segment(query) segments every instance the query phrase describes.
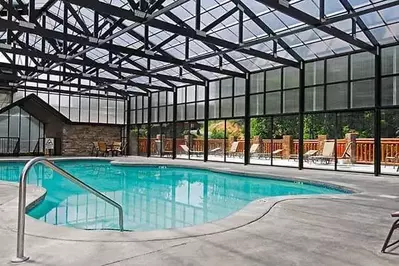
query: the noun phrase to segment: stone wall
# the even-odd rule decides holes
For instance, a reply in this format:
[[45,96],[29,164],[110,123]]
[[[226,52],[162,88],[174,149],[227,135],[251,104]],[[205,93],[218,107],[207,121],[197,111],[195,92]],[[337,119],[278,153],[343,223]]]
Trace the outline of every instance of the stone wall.
[[121,141],[121,126],[109,125],[85,125],[73,124],[71,125],[64,125],[62,139],[62,155],[69,156],[86,156],[91,155],[94,140],[95,141],[104,141],[108,144],[111,144],[115,141]]

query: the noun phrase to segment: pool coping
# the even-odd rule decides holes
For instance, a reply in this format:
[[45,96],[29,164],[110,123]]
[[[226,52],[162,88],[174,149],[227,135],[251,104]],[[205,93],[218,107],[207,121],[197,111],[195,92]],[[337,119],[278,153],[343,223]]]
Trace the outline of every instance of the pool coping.
[[[175,162],[141,162],[125,161],[113,158],[81,157],[49,158],[54,161],[61,160],[107,160],[112,164],[118,166],[166,166],[199,169],[222,173],[241,174],[252,177],[272,179],[293,182],[302,182],[308,184],[351,192],[351,194],[324,194],[269,197],[260,199],[253,201],[238,211],[224,218],[202,224],[189,227],[148,231],[126,231],[122,232],[110,230],[86,230],[63,226],[52,225],[26,215],[26,234],[31,236],[68,241],[95,242],[138,242],[172,240],[212,235],[238,229],[254,222],[262,218],[277,204],[283,201],[300,199],[333,198],[347,198],[353,195],[365,193],[359,189],[346,184],[345,185],[335,182],[328,182],[318,181],[284,175],[280,176],[269,174],[254,173],[236,170],[227,170],[226,167],[216,167],[211,165],[205,166],[191,166],[179,164]],[[0,206],[0,228],[16,232],[17,219],[18,197]],[[46,196],[46,191],[44,188],[32,185],[27,185],[27,210],[39,202]],[[27,158],[20,158],[16,160],[0,160],[1,161],[18,162],[30,160]],[[0,181],[0,184],[6,184],[18,187],[18,183]]]

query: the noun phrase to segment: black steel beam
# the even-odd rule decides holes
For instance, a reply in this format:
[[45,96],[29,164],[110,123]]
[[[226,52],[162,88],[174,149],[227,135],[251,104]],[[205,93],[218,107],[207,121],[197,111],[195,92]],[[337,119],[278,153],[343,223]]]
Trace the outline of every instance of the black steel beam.
[[[88,90],[97,90],[101,91],[114,92],[121,95],[125,97],[131,95],[147,95],[147,93],[144,93],[132,91],[127,91],[114,89],[110,87],[106,88],[99,87],[88,85],[72,83],[64,83],[61,81],[57,81],[37,78],[30,80],[21,79],[21,78],[17,76],[8,75],[1,75],[0,73],[0,78],[1,80],[4,76],[4,80],[6,80],[14,82],[28,82],[37,83],[56,86],[64,86],[68,87],[77,88],[87,91]],[[79,91],[75,92],[74,91],[70,91],[71,95],[79,93]],[[16,87],[22,86],[24,85],[19,85]]]
[[152,4],[150,8],[148,9],[148,13],[151,14],[158,9],[160,9],[160,8],[165,1],[166,0],[157,0],[156,2]]
[[[205,27],[202,31],[207,32],[209,31],[218,25],[237,11],[238,10],[236,7],[224,14],[213,22]],[[232,58],[226,54],[225,59],[233,65],[238,69],[243,72],[248,72],[248,70],[243,66],[237,62]],[[166,15],[175,22],[179,25],[183,26],[187,28],[192,28],[187,24],[179,18],[171,13],[167,13]],[[159,47],[161,47],[172,40],[178,36],[179,36],[179,34],[176,34],[172,35],[163,42],[159,43]],[[215,45],[213,45],[205,43],[208,47],[215,51],[220,51],[220,49]]]
[[319,18],[320,20],[324,20],[325,18],[325,0],[319,0]]
[[[190,64],[183,60],[178,59],[170,56],[159,55],[155,54],[149,54],[143,51],[138,50],[118,45],[107,43],[98,48],[102,48],[115,53],[122,53],[155,60],[173,64],[177,66],[187,66],[191,68],[199,69],[207,71],[213,71],[227,75],[241,77],[244,75],[241,73],[228,70],[222,70],[209,66],[201,64]],[[90,42],[88,38],[81,37],[76,35],[66,34],[66,35],[61,32],[45,29],[41,27],[37,27],[33,29],[29,28],[22,27],[16,22],[11,21],[11,22],[1,19],[0,20],[0,28],[10,28],[14,30],[22,31],[28,33],[36,34],[42,37],[53,40],[56,39],[63,40],[65,37],[67,41],[81,44],[94,47],[98,47],[98,44]]]
[[298,161],[298,166],[299,170],[302,170],[304,166],[303,167],[304,158],[303,153],[304,155],[304,122],[305,100],[305,67],[304,69],[305,64],[302,60],[299,72],[299,130]]
[[[47,12],[46,15],[49,19],[50,18],[61,25],[63,25],[63,19],[62,19],[59,17],[50,12]],[[78,28],[68,23],[65,25],[71,30],[79,34],[85,35],[85,32]]]
[[320,26],[322,21],[292,6],[287,7],[281,4],[279,0],[255,0],[258,2],[272,8],[277,10],[280,12],[306,24],[318,27],[318,29],[328,34],[344,41],[355,46],[375,54],[376,52],[376,48],[363,41],[354,38],[348,34],[332,26],[326,27],[328,26]]
[[[206,26],[202,31],[207,32],[209,31],[218,25],[226,19],[235,13],[238,9],[236,7],[224,14],[218,18],[213,22]],[[228,55],[225,55],[224,58],[235,67],[241,71],[244,72],[248,72],[248,70],[234,59]],[[173,14],[173,13],[170,12],[166,14],[167,16],[178,24],[191,29],[190,25],[189,25]],[[220,49],[215,45],[205,43],[208,47],[215,51],[220,51]]]
[[[55,55],[43,53],[39,51],[32,51],[24,49],[16,48],[11,48],[11,50],[2,48],[0,48],[0,52],[1,51],[23,55],[30,57],[37,57],[49,60],[55,62],[66,62],[65,60]],[[108,71],[116,71],[116,69],[110,68],[107,64],[97,63],[93,61],[86,58],[86,60],[80,59],[73,59],[68,61],[69,63],[84,66],[90,66],[95,67],[98,69],[104,69]],[[149,85],[141,83],[131,81],[127,81],[127,85],[135,86],[141,89],[150,89],[148,88],[160,90],[172,91],[173,89],[169,87],[158,86],[154,85]],[[125,68],[126,71],[135,72],[133,74],[141,73],[142,72],[133,69]]]
[[[364,15],[374,12],[394,7],[399,5],[399,0],[394,1],[377,5],[372,7],[359,10],[354,13],[350,13],[332,17],[327,20],[322,21],[318,26],[308,25],[288,30],[273,36],[269,36],[261,37],[257,39],[244,42],[239,48],[235,49],[225,49],[220,51],[209,53],[191,58],[189,62],[191,63],[199,61],[219,55],[226,54],[233,51],[240,51],[249,47],[259,44],[277,40],[286,37],[303,32],[316,28],[323,27],[329,27],[329,25],[340,22],[345,20]],[[152,73],[164,70],[166,67],[161,67],[159,68],[153,69]]]
[[64,75],[71,78],[71,80],[76,79],[89,80],[98,83],[111,83],[125,85],[127,84],[118,79],[114,79],[102,77],[97,77],[93,76],[87,77],[81,75],[83,74],[72,72],[66,72],[55,70],[50,70],[46,71],[42,70],[39,70],[35,67],[31,67],[23,65],[0,63],[0,68],[10,69],[15,70],[22,70],[26,71],[39,73],[46,74],[56,75],[60,76]]
[[196,4],[195,15],[195,29],[197,30],[201,30],[201,0],[195,0]]
[[[356,22],[359,27],[363,32],[372,44],[375,46],[379,45],[379,43],[375,37],[370,31],[360,16],[356,18],[352,18],[357,21]],[[348,1],[349,0],[340,0],[341,3],[348,12],[355,12],[355,11],[352,6]]]
[[251,137],[250,136],[251,132],[250,125],[251,125],[250,120],[251,120],[250,113],[250,103],[251,105],[250,98],[250,75],[251,74],[247,73],[245,81],[245,108],[244,129],[244,164],[246,165],[250,163],[250,141]]
[[[169,56],[173,58],[173,56],[159,47],[156,47],[156,45],[150,41],[149,42],[150,46],[154,48],[151,49],[160,53],[163,55]],[[191,68],[187,66],[184,66],[185,69],[192,74],[203,81],[206,80],[208,79],[202,75],[196,71],[195,71]],[[128,33],[128,34],[142,42],[144,42],[144,37],[138,33],[132,30],[126,32]],[[127,26],[122,23],[119,27],[120,28],[124,30],[125,30]],[[106,15],[108,18],[114,21],[116,21],[116,19],[112,16]],[[161,81],[165,83],[165,81],[163,80]]]
[[127,0],[127,1],[129,4],[132,10],[134,10],[138,9],[139,5],[138,7],[138,3],[137,3],[133,0]]
[[[38,34],[40,36],[44,36],[48,38],[57,39],[63,40],[64,37],[68,41],[96,47],[96,43],[91,43],[88,39],[79,36],[68,34],[65,35],[61,32],[54,31],[36,27],[38,28],[33,29],[21,27],[17,22],[9,22],[5,20],[0,19],[1,27],[7,27],[11,29],[18,30],[34,34]],[[177,59],[171,57],[169,58],[164,56],[158,55],[154,55],[146,54],[145,52],[126,47],[113,44],[104,44],[102,48],[112,51],[116,53],[124,53],[141,57],[154,59],[155,60],[171,63],[178,65],[185,65],[185,61]],[[121,71],[132,74],[150,76],[157,78],[158,77],[168,80],[170,80],[196,85],[204,85],[203,81],[196,80],[183,78],[182,80],[177,77],[171,77],[167,75],[162,75],[152,74],[149,72],[143,73],[142,71],[126,68],[120,67]],[[211,67],[201,64],[193,64],[191,67],[208,71],[213,71]],[[242,74],[237,72],[225,70],[224,74],[235,76],[241,76]],[[214,68],[215,71],[220,71],[216,68]],[[67,61],[71,63],[73,61]],[[104,63],[103,66],[107,66]],[[3,24],[2,22],[6,22]]]
[[[30,86],[24,85],[22,84],[16,87],[18,88],[30,90],[46,92],[55,93],[60,94],[58,93],[69,94],[74,93],[77,95],[81,95],[98,97],[103,98],[110,98],[108,97],[119,99],[125,99],[125,97],[111,96],[103,95],[99,94],[87,93],[80,93],[72,92],[68,90],[61,90],[55,89],[45,88]],[[0,84],[4,86],[8,84]]]
[[[0,5],[3,5],[4,8],[8,10],[11,14],[13,16],[20,21],[22,21],[26,22],[26,20],[17,12],[16,11],[13,6],[8,3],[4,0],[0,0]],[[50,39],[47,39],[47,40],[57,52],[60,52],[59,47],[58,49],[57,45],[54,40]],[[39,23],[35,20],[34,23],[37,27],[41,27]],[[26,33],[28,33],[27,31]],[[33,19],[32,20],[33,22]]]
[[[201,41],[229,49],[239,49],[240,45],[235,43],[220,39],[209,35],[205,36],[199,34],[193,29],[186,28],[163,21],[162,20],[154,19],[147,21],[142,18],[137,16],[130,11],[108,4],[94,0],[87,0],[83,1],[77,0],[64,0],[74,4],[94,10],[99,12],[118,17],[135,22],[145,24],[158,29],[163,30]],[[294,61],[283,58],[276,58],[272,55],[250,48],[240,51],[243,53],[275,62],[289,66],[299,67],[298,63]]]
[[377,53],[375,57],[375,102],[374,125],[374,144],[375,148],[374,155],[374,173],[377,177],[381,172],[381,153],[382,155],[381,146],[381,116],[382,112],[381,109],[382,103],[381,90],[382,92],[381,81],[382,83],[381,76],[382,72],[381,71],[381,47],[377,46]]
[[[290,65],[294,67],[298,67],[299,65],[298,63],[284,58],[275,57],[265,53],[252,49],[246,49],[241,51],[242,53],[250,55],[268,60],[277,62],[281,64],[288,65]],[[188,29],[189,29],[193,30],[190,26],[175,15],[170,12],[168,12],[164,14],[167,16],[176,23]],[[225,55],[225,59],[227,60],[237,68],[244,72],[248,72],[248,70],[240,64],[238,63],[234,59],[227,55]],[[204,42],[206,45],[215,51],[220,51],[220,50],[215,44]],[[207,30],[211,30],[209,26]],[[206,36],[206,38],[210,37],[211,36]],[[236,45],[238,44],[233,44]]]
[[[241,6],[248,17],[253,20],[254,23],[260,27],[263,31],[269,35],[275,35],[275,32],[268,26],[246,5],[240,0],[232,0],[235,4]],[[284,40],[280,39],[279,38],[278,43],[285,51],[292,56],[295,60],[300,61],[302,60],[301,56],[298,55]]]
[[85,23],[75,10],[70,3],[64,1],[64,8],[66,7],[68,10],[72,15],[75,19],[76,21],[85,33],[87,35],[91,35],[91,33],[89,29],[88,28]]

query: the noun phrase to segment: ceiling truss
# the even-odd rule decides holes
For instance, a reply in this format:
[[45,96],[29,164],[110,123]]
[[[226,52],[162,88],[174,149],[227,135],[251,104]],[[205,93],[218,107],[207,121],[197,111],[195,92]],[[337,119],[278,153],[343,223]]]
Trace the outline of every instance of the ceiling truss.
[[[85,93],[92,88],[81,84],[81,80],[88,80],[96,84],[92,89],[116,93],[122,97],[133,95],[145,95],[153,91],[174,91],[176,87],[184,85],[195,85],[204,86],[208,79],[203,73],[215,73],[225,76],[245,78],[250,71],[231,56],[231,52],[239,52],[250,58],[257,58],[285,66],[299,68],[303,59],[283,38],[312,29],[317,29],[362,50],[377,54],[378,41],[360,16],[380,10],[399,5],[399,1],[393,1],[356,11],[347,0],[338,0],[348,13],[328,18],[325,14],[325,0],[317,0],[319,8],[319,17],[312,16],[295,7],[290,1],[280,0],[255,0],[261,4],[303,23],[302,27],[277,33],[266,23],[256,15],[255,11],[240,0],[231,0],[234,6],[206,26],[202,26],[201,0],[177,0],[166,6],[165,0],[147,1],[125,0],[126,4],[124,8],[96,0],[48,0],[40,9],[35,9],[35,0],[23,1],[0,0],[0,30],[6,33],[6,39],[1,40],[0,53],[7,59],[8,63],[0,63],[0,80],[23,86],[30,82],[44,84],[49,87],[39,89],[52,91],[56,86],[80,87]],[[238,17],[237,34],[238,38],[235,42],[216,37],[212,31],[232,16]],[[175,15],[172,10],[189,1],[195,2],[195,21],[191,24]],[[243,39],[244,23],[244,16],[258,26],[266,36],[247,41]],[[166,47],[180,38],[184,37],[184,58],[179,58],[170,53]],[[126,46],[118,44],[114,40],[124,34],[128,35],[142,45]],[[352,32],[348,33],[331,25],[348,19],[352,20]],[[157,44],[151,41],[150,29],[154,31],[164,31],[170,33]],[[199,55],[190,56],[190,46],[200,43],[210,51]],[[94,13],[94,25],[88,25],[82,15],[81,9],[87,9]],[[266,52],[252,47],[267,42],[273,42],[272,52]],[[98,50],[106,51],[106,55],[101,60],[90,58],[87,54]],[[43,75],[57,75],[62,78],[58,81],[43,79]],[[202,63],[216,57],[220,63],[216,66]],[[50,10],[57,5],[62,6],[63,14],[56,14]],[[362,40],[356,37],[357,27],[363,32],[367,40]],[[38,37],[41,47],[32,46],[32,40]],[[179,75],[171,75],[167,72],[159,73],[173,69],[178,70]],[[8,76],[1,71],[5,69],[12,69],[12,75]],[[16,56],[24,56],[25,62],[16,62]],[[289,58],[280,56],[278,50],[288,53]],[[54,28],[47,27],[46,20],[52,20]],[[144,27],[144,32],[136,31],[138,27]],[[231,66],[228,70],[225,65]]]

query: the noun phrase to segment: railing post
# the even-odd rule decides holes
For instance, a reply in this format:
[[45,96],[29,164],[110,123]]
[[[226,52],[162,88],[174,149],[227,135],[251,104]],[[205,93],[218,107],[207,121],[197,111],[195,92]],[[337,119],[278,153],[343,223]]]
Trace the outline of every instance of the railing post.
[[16,258],[12,259],[12,263],[17,263],[24,262],[30,259],[24,255],[24,246],[25,228],[25,224],[26,202],[26,181],[27,173],[32,166],[37,163],[35,159],[34,159],[25,165],[20,176],[19,189],[19,194],[18,213],[17,236],[17,249]]

